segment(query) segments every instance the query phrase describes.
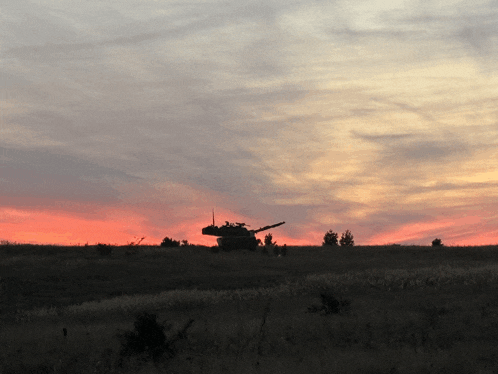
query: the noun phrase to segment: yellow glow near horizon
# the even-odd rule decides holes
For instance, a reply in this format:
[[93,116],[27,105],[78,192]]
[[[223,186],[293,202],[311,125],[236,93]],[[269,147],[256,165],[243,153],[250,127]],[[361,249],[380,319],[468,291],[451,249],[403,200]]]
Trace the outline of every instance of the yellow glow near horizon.
[[461,177],[452,178],[454,179],[460,181],[472,183],[481,183],[494,182],[498,182],[498,170],[492,170],[494,171],[484,172],[474,173],[474,174]]

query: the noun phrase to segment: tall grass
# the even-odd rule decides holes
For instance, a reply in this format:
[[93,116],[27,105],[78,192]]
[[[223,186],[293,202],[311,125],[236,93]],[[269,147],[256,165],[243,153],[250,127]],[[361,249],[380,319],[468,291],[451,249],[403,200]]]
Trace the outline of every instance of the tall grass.
[[[25,271],[32,269],[42,274],[33,278],[33,283],[58,295],[56,286],[81,282],[84,288],[70,288],[71,293],[87,291],[93,283],[92,292],[106,286],[114,277],[117,284],[125,279],[130,283],[141,282],[145,285],[133,294],[107,298],[105,293],[94,294],[92,301],[33,309],[29,307],[17,312],[17,321],[0,330],[0,373],[48,372],[103,373],[276,373],[352,373],[485,373],[498,372],[498,331],[497,264],[492,264],[495,254],[461,249],[452,257],[443,253],[447,248],[414,256],[415,251],[396,256],[398,250],[373,252],[354,248],[349,252],[333,253],[317,248],[312,251],[294,252],[290,248],[291,257],[280,259],[242,253],[200,254],[173,249],[165,257],[162,250],[125,257],[124,250],[102,260],[93,249],[90,255],[54,256],[54,272],[48,273],[45,261],[38,267],[30,259]],[[158,314],[158,320],[173,323],[175,332],[190,319],[195,319],[186,339],[178,345],[178,356],[160,365],[133,362],[121,369],[116,365],[120,350],[117,334],[133,327],[132,317],[143,311]],[[168,284],[167,280],[182,276],[182,287],[188,287],[187,281],[199,276],[208,277],[207,289],[181,289],[145,294],[152,286],[141,277],[145,270],[168,274],[171,278],[156,278],[156,285]],[[351,313],[307,313],[324,289],[351,300]],[[7,278],[18,274],[6,274],[5,283],[0,278],[0,292],[18,284]],[[279,283],[258,283],[249,281],[264,276],[277,279]],[[64,269],[61,281],[41,283],[47,277],[59,276],[59,269]],[[213,288],[231,286],[238,278],[226,275],[235,274],[244,280],[236,284],[238,289]],[[9,263],[19,269],[20,259]],[[274,285],[270,287],[251,287],[255,285]],[[218,283],[212,281],[219,277],[225,277]],[[61,332],[67,327],[67,337]]]
[[179,307],[203,306],[233,300],[252,300],[257,298],[266,297],[278,298],[284,296],[305,294],[321,289],[334,289],[340,291],[346,291],[351,287],[372,287],[390,291],[409,289],[437,288],[446,285],[471,285],[492,283],[498,280],[498,265],[492,264],[475,267],[453,267],[448,265],[435,267],[429,267],[411,270],[401,269],[390,269],[358,271],[339,274],[334,273],[312,274],[296,280],[289,280],[277,286],[248,289],[224,290],[218,290],[180,289],[162,292],[154,295],[125,295],[98,301],[85,302],[78,305],[71,305],[64,308],[46,307],[28,311],[18,311],[17,320],[25,320],[34,317],[40,317],[64,315],[95,314],[118,312],[130,313],[154,309],[158,310]]
[[411,270],[403,269],[383,269],[381,270],[373,269],[361,272],[350,272],[343,274],[313,274],[306,277],[304,283],[309,287],[326,287],[343,288],[356,285],[380,287],[390,290],[412,288],[438,287],[443,285],[454,284],[460,284],[469,285],[481,283],[490,283],[495,282],[498,278],[498,264],[491,264],[482,266],[465,268],[446,265],[435,267],[428,267]]

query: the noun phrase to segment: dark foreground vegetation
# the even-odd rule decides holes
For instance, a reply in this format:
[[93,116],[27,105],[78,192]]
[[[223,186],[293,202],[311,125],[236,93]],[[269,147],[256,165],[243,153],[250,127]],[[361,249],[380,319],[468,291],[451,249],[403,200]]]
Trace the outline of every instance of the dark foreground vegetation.
[[287,257],[276,257],[258,252],[238,251],[213,253],[210,248],[190,246],[175,248],[137,246],[131,247],[76,247],[0,245],[0,373],[367,373],[493,373],[498,371],[498,247],[411,247],[395,246],[373,247],[288,247]]

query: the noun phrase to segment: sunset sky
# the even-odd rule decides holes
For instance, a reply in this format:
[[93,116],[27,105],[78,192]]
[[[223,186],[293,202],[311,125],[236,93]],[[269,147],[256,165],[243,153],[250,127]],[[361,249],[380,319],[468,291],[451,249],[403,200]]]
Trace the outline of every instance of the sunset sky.
[[97,242],[123,244],[145,236],[144,244],[158,244],[165,236],[213,246],[216,238],[201,235],[201,228],[211,223],[214,207],[217,225],[229,221],[246,222],[252,229],[286,220],[286,224],[271,231],[278,244],[320,245],[326,230],[352,231],[357,245],[396,243],[429,245],[434,238],[441,238],[446,245],[498,244],[498,1],[423,1],[349,0],[339,1],[97,0],[5,0],[0,7],[0,239],[24,243],[93,244]]

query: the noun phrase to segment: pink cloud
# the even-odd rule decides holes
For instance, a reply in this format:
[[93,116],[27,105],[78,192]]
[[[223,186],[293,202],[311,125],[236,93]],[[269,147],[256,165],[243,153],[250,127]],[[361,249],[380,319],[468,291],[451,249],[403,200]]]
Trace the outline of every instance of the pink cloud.
[[[486,245],[498,242],[498,233],[491,231],[490,233],[483,224],[483,218],[475,215],[463,217],[459,216],[451,218],[422,222],[408,224],[396,229],[383,232],[370,238],[367,244],[372,245],[379,245],[391,243],[408,242],[418,242],[423,239],[428,238],[440,238],[448,245]],[[431,240],[429,240],[425,245],[430,245]]]

